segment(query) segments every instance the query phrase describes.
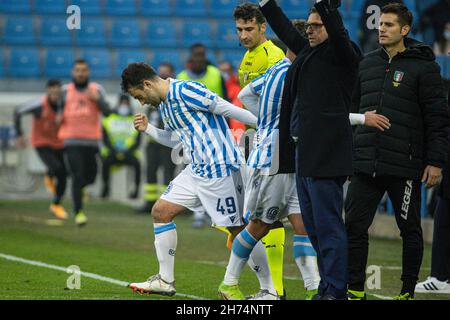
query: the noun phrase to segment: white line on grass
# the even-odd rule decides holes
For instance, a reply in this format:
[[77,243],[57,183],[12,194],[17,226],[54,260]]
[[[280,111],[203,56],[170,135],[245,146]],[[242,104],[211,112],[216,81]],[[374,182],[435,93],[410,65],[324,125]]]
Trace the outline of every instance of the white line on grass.
[[[6,254],[0,253],[0,258],[8,260],[22,263],[30,265],[56,270],[64,272],[67,272],[67,268],[38,261],[30,260],[10,255]],[[124,281],[118,280],[111,278],[92,273],[86,272],[81,271],[80,274],[85,277],[90,278],[97,280],[114,284],[124,287],[128,286],[129,283]],[[208,300],[208,298],[193,295],[178,293],[177,292],[176,296],[197,300]]]

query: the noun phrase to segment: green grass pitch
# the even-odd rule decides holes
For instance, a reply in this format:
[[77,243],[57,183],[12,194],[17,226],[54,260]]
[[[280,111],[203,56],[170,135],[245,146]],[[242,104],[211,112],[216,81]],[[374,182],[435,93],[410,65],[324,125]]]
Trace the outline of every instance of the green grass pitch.
[[[72,220],[62,223],[55,221],[48,211],[48,201],[1,201],[0,206],[0,256],[0,299],[188,299],[193,298],[218,299],[217,288],[223,278],[229,255],[225,245],[226,241],[226,234],[211,228],[191,229],[191,216],[182,216],[177,218],[178,244],[175,267],[177,290],[177,296],[170,298],[154,295],[143,295],[135,294],[125,286],[87,277],[81,275],[81,287],[77,290],[71,290],[66,287],[67,280],[70,275],[63,270],[56,270],[5,259],[6,255],[66,268],[72,265],[78,265],[82,271],[126,282],[143,281],[149,276],[158,272],[157,260],[153,245],[153,229],[150,215],[135,214],[128,207],[115,203],[92,201],[86,205],[86,213],[89,219],[88,225],[82,228],[77,228]],[[400,288],[401,242],[391,240],[371,239],[369,264],[381,266],[381,290],[368,290],[370,300],[397,295]],[[292,230],[288,228],[286,234],[285,259],[284,269],[286,290],[288,299],[303,299],[305,293],[299,272],[293,260],[292,251]],[[241,279],[241,288],[246,295],[258,291],[257,279],[247,267]],[[426,244],[420,279],[425,279],[429,272],[431,247]],[[416,299],[450,299],[450,295],[433,295],[417,294]],[[70,209],[70,203],[65,204]]]

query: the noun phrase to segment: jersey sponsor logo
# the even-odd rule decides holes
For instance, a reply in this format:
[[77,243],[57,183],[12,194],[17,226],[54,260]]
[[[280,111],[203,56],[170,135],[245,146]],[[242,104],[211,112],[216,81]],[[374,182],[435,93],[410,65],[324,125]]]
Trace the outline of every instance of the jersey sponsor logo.
[[230,221],[233,223],[235,222],[236,218],[236,216],[229,216]]
[[407,220],[410,202],[411,202],[412,186],[412,180],[407,180],[406,183],[403,199],[403,203],[402,204],[401,209],[403,213],[401,213],[401,217],[405,220]]

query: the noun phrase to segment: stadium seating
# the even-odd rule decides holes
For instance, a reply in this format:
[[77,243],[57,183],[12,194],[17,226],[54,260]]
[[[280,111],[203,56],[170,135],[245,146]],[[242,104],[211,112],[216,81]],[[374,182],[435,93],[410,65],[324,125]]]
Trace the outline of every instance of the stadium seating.
[[31,48],[25,49],[11,49],[10,55],[8,73],[9,76],[17,78],[35,78],[41,76],[41,69],[39,61],[39,53],[37,49]]
[[282,7],[288,17],[292,19],[306,19],[310,10],[312,6],[313,5],[311,1],[307,0],[283,0],[282,3]]
[[212,17],[221,18],[225,18],[232,19],[235,6],[236,6],[236,1],[230,0],[215,0],[210,2],[209,13]]
[[436,61],[439,65],[441,69],[441,73],[443,77],[449,80],[450,80],[450,57],[443,55],[439,55],[436,57]]
[[4,57],[3,51],[0,51],[0,78],[3,78],[5,75],[5,71],[4,60],[3,55]]
[[65,1],[57,0],[34,0],[34,9],[37,13],[42,14],[56,14],[65,15],[66,13],[66,8]]
[[151,60],[151,65],[156,69],[160,63],[164,62],[168,62],[172,64],[175,68],[176,72],[179,72],[184,68],[185,62],[183,59],[182,55],[179,50],[156,50],[153,52],[153,56]]
[[172,5],[171,7],[170,1],[164,0],[141,0],[140,2],[139,13],[145,16],[154,16],[158,17],[163,16],[169,16],[172,14],[173,10]]
[[353,18],[345,20],[344,24],[348,32],[351,39],[352,40],[356,43],[359,44],[359,38],[358,34],[359,30],[359,20],[355,19],[356,18]]
[[44,63],[44,71],[47,78],[71,78],[71,71],[72,65],[75,59],[75,55],[73,49],[52,49],[47,51]]
[[137,14],[137,10],[135,4],[135,0],[105,0],[105,14],[114,16],[123,15],[134,16]]
[[215,44],[215,48],[220,49],[231,49],[239,47],[239,40],[236,31],[236,25],[234,21],[225,21],[227,22],[222,22],[218,24],[216,41]]
[[31,9],[30,0],[17,0],[13,1],[0,1],[0,12],[9,13],[18,13],[23,14],[32,12],[31,11]]
[[220,62],[224,61],[228,61],[231,62],[236,71],[239,68],[240,64],[245,53],[245,51],[243,48],[242,50],[232,51],[223,51],[222,54],[222,58],[220,61]]
[[181,17],[205,17],[207,13],[206,6],[206,1],[204,0],[178,0],[176,1],[175,10],[175,14]]
[[71,45],[71,36],[70,32],[67,28],[66,23],[66,19],[61,19],[46,19],[41,22],[40,35],[40,43],[47,46],[50,45]]
[[349,17],[349,16],[355,19],[359,19],[363,13],[364,8],[365,0],[350,0],[348,7],[348,11],[349,15],[345,15],[345,17]]
[[188,47],[195,43],[203,43],[206,47],[210,47],[212,43],[212,39],[211,24],[206,21],[196,21],[194,22],[184,22],[182,30],[181,42],[180,44],[184,47]]
[[81,53],[81,57],[87,61],[90,66],[91,72],[91,77],[94,79],[109,79],[113,76],[112,67],[112,61],[110,52],[106,49],[86,49]]
[[177,41],[175,25],[172,19],[158,19],[156,20],[150,20],[146,28],[145,43],[148,47],[155,48],[174,48],[178,45]]
[[112,22],[111,39],[110,44],[114,47],[142,47],[140,27],[139,22],[134,19],[120,19]]
[[75,5],[79,6],[81,11],[83,15],[99,15],[101,12],[100,0],[70,0],[68,5]]
[[27,17],[22,17],[18,18],[14,17],[9,17],[11,18],[7,18],[6,24],[4,32],[4,39],[5,43],[11,45],[34,44],[36,40],[34,35],[33,28],[33,20]]
[[103,47],[106,45],[105,36],[105,31],[104,24],[102,19],[97,19],[83,19],[83,26],[80,30],[76,30],[75,35],[76,33],[76,44],[83,46],[94,46]]
[[141,50],[119,50],[117,56],[117,61],[115,71],[115,76],[119,78],[121,75],[123,70],[129,63],[136,62],[148,62],[146,58],[145,52]]

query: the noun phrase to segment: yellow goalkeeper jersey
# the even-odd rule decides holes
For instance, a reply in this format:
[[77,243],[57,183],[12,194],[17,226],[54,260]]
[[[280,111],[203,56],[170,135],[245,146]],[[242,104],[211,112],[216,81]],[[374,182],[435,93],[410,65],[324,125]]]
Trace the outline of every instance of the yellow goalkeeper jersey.
[[269,68],[281,60],[286,54],[269,39],[251,51],[249,49],[244,56],[242,61],[238,72],[239,76],[239,81],[242,89],[244,87],[252,81],[266,72],[268,68]]

